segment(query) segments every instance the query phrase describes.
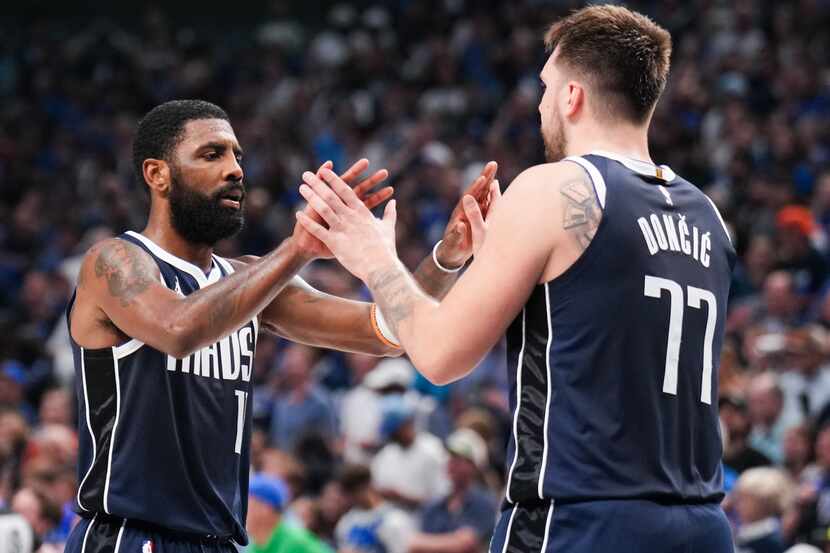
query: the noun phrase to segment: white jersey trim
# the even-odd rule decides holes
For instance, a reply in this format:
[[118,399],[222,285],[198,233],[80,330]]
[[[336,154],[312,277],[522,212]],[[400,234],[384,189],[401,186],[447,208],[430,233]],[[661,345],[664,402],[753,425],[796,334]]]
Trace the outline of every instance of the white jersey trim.
[[81,499],[81,492],[86,481],[94,465],[97,452],[96,449],[96,440],[91,427],[89,401],[87,390],[87,382],[85,369],[84,352],[84,348],[79,347],[80,351],[82,384],[82,389],[84,401],[87,427],[92,443],[92,459],[85,475],[81,481],[77,491],[77,501],[80,508],[85,511],[89,512],[89,509],[83,506]]
[[518,505],[514,505],[513,509],[512,509],[510,517],[508,521],[508,525],[506,529],[505,538],[501,553],[506,553],[510,539],[513,521],[515,516]]
[[124,519],[122,522],[121,526],[118,533],[113,553],[119,553],[122,537],[125,527],[127,520],[128,519]]
[[582,166],[589,175],[593,184],[599,202],[602,209],[604,209],[606,204],[606,193],[607,191],[605,182],[600,172],[590,161],[578,156],[570,156],[563,159],[563,161],[570,161]]
[[552,377],[550,363],[550,352],[553,334],[550,307],[549,285],[546,281],[544,285],[545,290],[546,310],[548,333],[546,351],[546,372],[547,388],[544,423],[543,429],[543,451],[538,484],[538,497],[542,500],[544,497],[543,490],[547,464],[549,445],[549,437],[548,433],[549,425],[550,406],[552,391]]
[[[674,172],[668,165],[655,165],[649,162],[635,159],[612,152],[601,150],[596,150],[588,154],[608,158],[617,161],[633,171],[642,175],[652,177],[658,178],[667,182],[673,181],[677,176]],[[657,169],[659,166],[662,176],[658,175]]]
[[555,503],[552,499],[551,502],[546,520],[545,532],[542,546],[539,553],[544,553],[547,551],[547,547],[549,539],[551,522],[552,517],[554,512],[554,507]]
[[523,362],[523,358],[526,342],[526,308],[522,308],[522,345],[518,356],[516,372],[516,407],[514,412],[513,421],[514,455],[508,474],[506,489],[506,497],[508,502],[514,503],[510,491],[513,473],[518,459],[519,442],[518,439],[518,418],[521,408],[521,395],[522,381],[521,377]]
[[113,427],[110,438],[110,444],[104,490],[103,501],[104,510],[107,514],[111,514],[108,501],[109,491],[112,469],[112,464],[113,454],[115,447],[116,434],[120,415],[121,400],[119,368],[115,348],[113,346],[113,358],[114,372],[116,387],[116,412]]
[[233,265],[228,261],[224,258],[214,255],[213,257],[216,262],[223,268],[228,275],[233,274],[235,271]]
[[146,344],[138,339],[132,339],[127,342],[118,346],[113,346],[113,352],[116,359],[121,359],[132,354]]
[[86,530],[84,534],[84,538],[82,544],[81,553],[85,553],[88,536],[93,525],[96,523],[97,513],[95,513]]
[[191,275],[197,282],[200,288],[203,288],[218,281],[221,276],[221,272],[217,264],[213,261],[210,273],[206,276],[202,270],[193,264],[170,253],[165,250],[148,238],[134,231],[128,231],[125,233],[142,242],[155,256],[172,265],[178,269]]
[[714,202],[709,196],[704,193],[704,196],[712,207],[728,239],[732,244],[732,239],[729,230],[718,209]]

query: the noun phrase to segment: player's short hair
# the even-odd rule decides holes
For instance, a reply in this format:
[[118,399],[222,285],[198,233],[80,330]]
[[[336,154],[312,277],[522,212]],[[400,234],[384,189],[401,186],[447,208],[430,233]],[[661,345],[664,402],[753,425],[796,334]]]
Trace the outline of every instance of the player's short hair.
[[579,10],[552,24],[545,35],[545,45],[551,53],[559,47],[557,60],[586,78],[608,107],[609,112],[637,124],[645,122],[658,100],[665,86],[669,70],[672,46],[670,33],[646,16],[623,7],[612,5],[594,5]]
[[143,163],[147,158],[169,160],[173,151],[183,137],[183,131],[186,123],[193,120],[208,119],[218,119],[229,120],[227,113],[220,107],[207,101],[189,99],[168,101],[153,108],[139,122],[133,145],[133,162],[135,174],[139,183],[146,184],[143,175]]

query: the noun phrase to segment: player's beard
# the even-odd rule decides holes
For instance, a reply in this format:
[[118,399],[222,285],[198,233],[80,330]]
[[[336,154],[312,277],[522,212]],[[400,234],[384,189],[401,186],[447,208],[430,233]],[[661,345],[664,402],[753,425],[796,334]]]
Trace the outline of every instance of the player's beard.
[[224,239],[233,236],[241,230],[244,224],[244,202],[239,210],[221,205],[221,196],[235,189],[242,190],[244,199],[244,188],[241,182],[230,182],[209,196],[201,193],[193,187],[185,184],[178,171],[171,167],[171,185],[169,199],[171,214],[171,223],[175,230],[186,240],[191,243],[212,246]]
[[544,127],[542,130],[542,135],[545,148],[545,157],[547,161],[551,163],[561,161],[566,155],[567,141],[564,130],[564,123],[560,114],[554,111],[554,115],[551,118],[552,129],[546,133]]

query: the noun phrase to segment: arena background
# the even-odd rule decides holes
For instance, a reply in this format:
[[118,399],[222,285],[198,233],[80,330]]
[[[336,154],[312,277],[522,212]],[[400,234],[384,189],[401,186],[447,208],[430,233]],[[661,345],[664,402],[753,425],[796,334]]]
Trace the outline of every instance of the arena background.
[[[460,192],[488,159],[497,159],[503,188],[524,168],[543,161],[537,106],[544,30],[555,17],[583,4],[577,2],[441,0],[337,3],[307,0],[300,2],[177,2],[174,6],[80,2],[69,8],[40,0],[2,8],[0,19],[0,507],[21,511],[33,525],[47,552],[61,550],[72,519],[66,508],[76,487],[77,410],[72,389],[74,374],[63,313],[84,251],[97,240],[144,225],[147,195],[131,173],[131,138],[139,117],[156,104],[172,98],[204,98],[225,107],[246,153],[244,167],[249,195],[245,230],[219,247],[222,255],[263,254],[291,232],[300,174],[330,158],[341,169],[362,156],[390,170],[399,206],[399,253],[413,267],[435,243]],[[811,543],[826,551],[830,516],[830,430],[822,430],[830,419],[830,279],[828,273],[830,202],[830,1],[786,1],[627,2],[669,29],[675,41],[670,80],[654,118],[650,141],[652,157],[701,187],[717,203],[731,229],[740,258],[734,276],[720,377],[722,422],[726,434],[727,506],[739,542],[752,521],[740,520],[739,511],[779,521],[786,544]],[[348,461],[369,464],[376,489],[402,506],[399,533],[412,532],[414,545],[428,533],[446,539],[442,551],[484,551],[503,485],[504,446],[510,427],[503,351],[497,347],[468,379],[440,389],[419,378],[405,359],[382,360],[306,348],[262,335],[256,354],[254,469],[280,477],[288,489],[276,510],[290,524],[303,526],[340,551],[335,528],[350,506]],[[473,488],[466,489],[464,467],[449,464],[441,442],[459,428],[472,428],[487,446]],[[316,287],[338,295],[367,299],[366,289],[333,262],[315,262],[302,275]],[[446,492],[476,508],[436,518]],[[386,446],[413,419],[417,447]],[[466,434],[468,454],[479,443]]]

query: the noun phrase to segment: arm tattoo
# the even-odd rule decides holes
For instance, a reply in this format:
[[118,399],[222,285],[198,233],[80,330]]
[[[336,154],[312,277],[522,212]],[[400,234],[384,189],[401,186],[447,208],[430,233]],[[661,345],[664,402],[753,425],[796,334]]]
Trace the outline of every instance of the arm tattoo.
[[122,240],[116,240],[100,251],[95,262],[95,274],[97,278],[105,277],[110,295],[119,299],[122,306],[128,307],[133,298],[145,291],[156,280],[141,251]]
[[563,219],[563,227],[577,243],[581,251],[585,250],[593,239],[601,219],[601,212],[592,184],[583,177],[566,181],[559,188],[564,200],[562,207]]
[[416,297],[407,281],[408,275],[397,267],[387,270],[377,271],[369,275],[367,283],[377,299],[384,316],[397,335],[400,322],[412,314]]

